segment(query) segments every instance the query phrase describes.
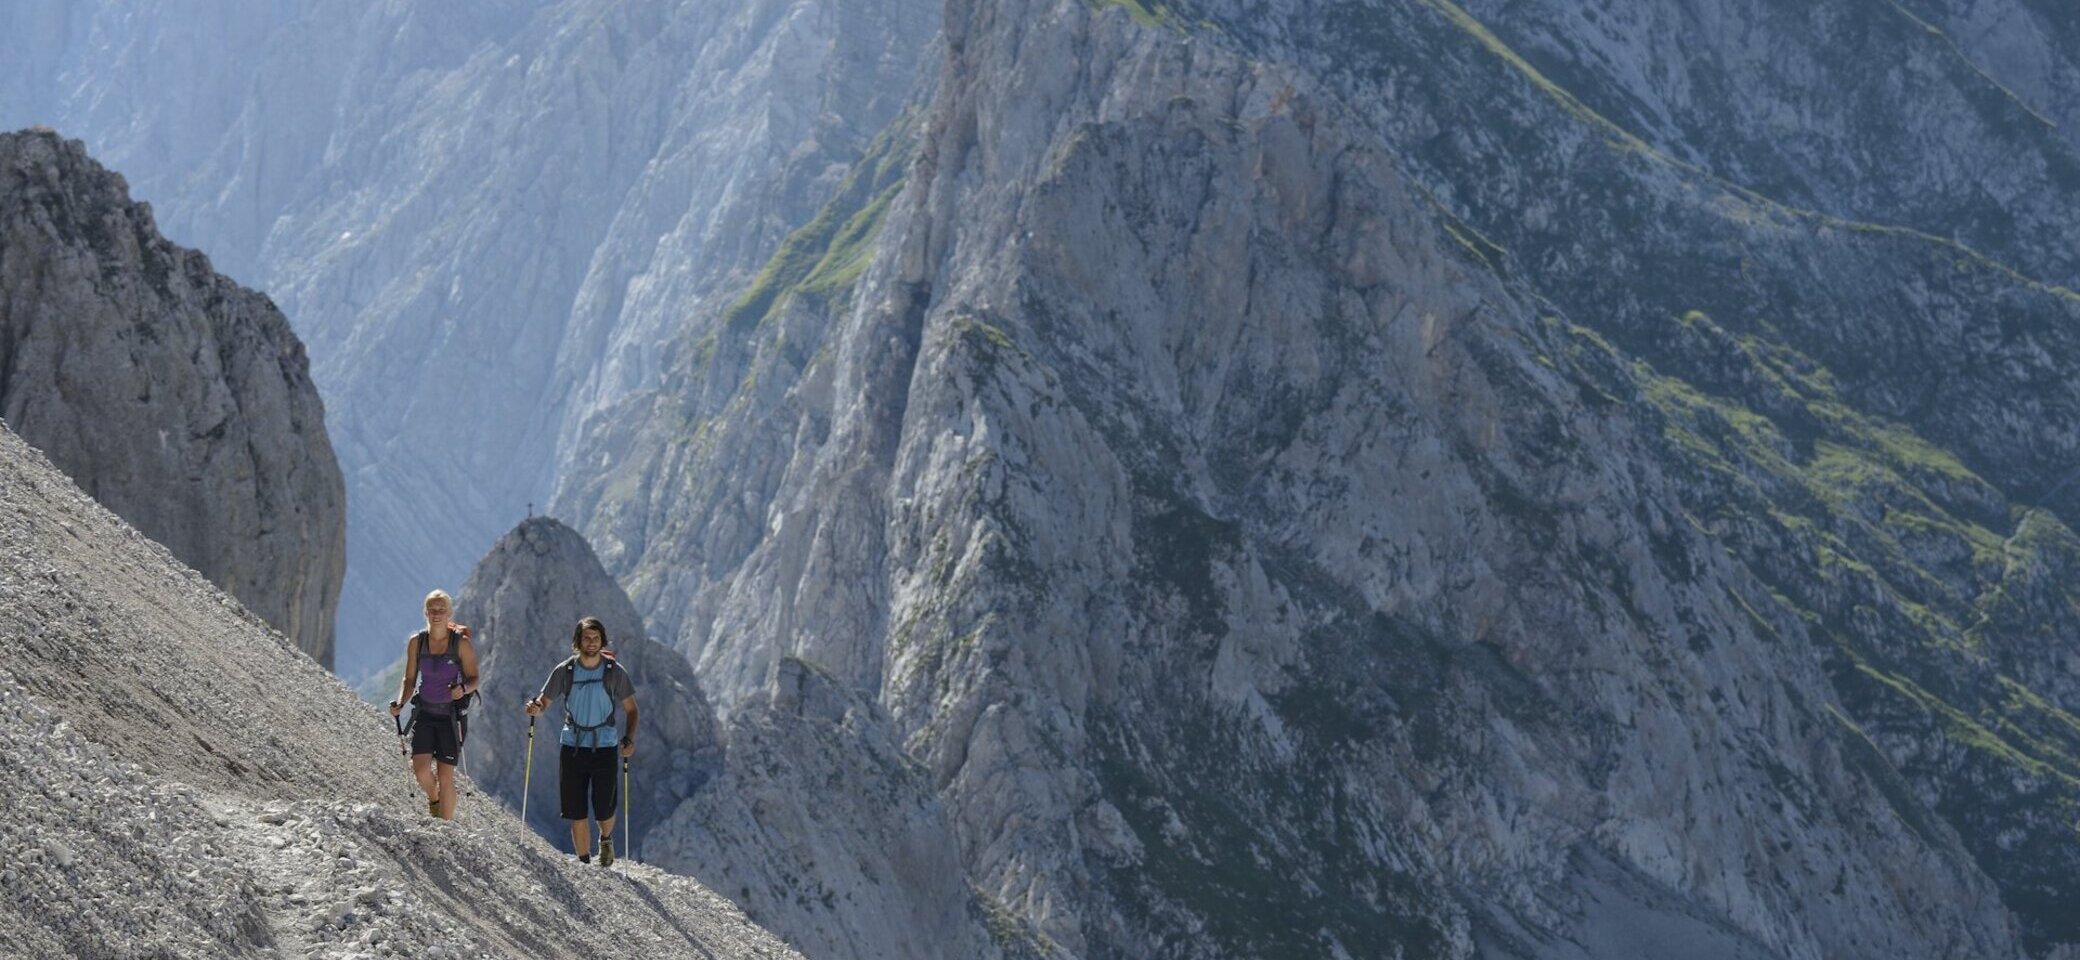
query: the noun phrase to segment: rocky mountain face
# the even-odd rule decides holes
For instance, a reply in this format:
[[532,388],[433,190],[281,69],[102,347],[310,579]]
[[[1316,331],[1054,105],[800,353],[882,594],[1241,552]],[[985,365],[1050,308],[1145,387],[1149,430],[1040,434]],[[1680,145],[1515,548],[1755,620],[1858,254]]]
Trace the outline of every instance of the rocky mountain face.
[[333,663],[333,624],[345,563],[345,493],[303,347],[270,299],[214,273],[207,257],[162,239],[148,207],[130,200],[123,179],[90,159],[82,144],[42,130],[0,135],[0,414],[88,492],[230,593],[322,664]]
[[975,1],[948,4],[939,79],[733,303],[695,316],[658,391],[631,396],[577,457],[608,468],[565,477],[558,498],[727,715],[807,668],[876,701],[947,807],[970,883],[1068,954],[1082,956],[2075,956],[2080,603],[2070,591],[2076,452],[2075,149],[2068,126],[2072,15],[2029,2],[1859,7],[1360,3]]
[[[685,658],[649,639],[627,596],[605,572],[582,536],[551,518],[531,518],[503,537],[476,567],[456,598],[457,618],[471,625],[484,683],[469,741],[471,774],[518,811],[526,774],[527,724],[519,704],[537,693],[553,667],[571,655],[571,633],[581,617],[594,616],[602,620],[612,649],[638,685],[639,753],[634,757],[627,811],[638,826],[637,841],[720,770],[722,751],[716,721]],[[527,806],[529,824],[553,843],[568,844],[568,828],[559,817],[557,738],[562,716],[560,702],[537,720],[534,768]]]
[[799,958],[716,894],[692,880],[625,863],[607,870],[555,853],[492,802],[466,801],[455,822],[428,819],[388,720],[228,596],[88,497],[23,439],[0,427],[0,840],[9,852],[0,875],[0,954],[30,960],[87,957],[585,957],[613,955]]
[[747,697],[728,717],[727,762],[720,778],[699,791],[648,837],[646,857],[661,867],[696,877],[736,901],[752,919],[811,957],[845,960],[1047,958],[1063,956],[1024,920],[968,881],[946,805],[938,799],[928,772],[905,752],[886,711],[847,684],[799,658],[780,661],[769,687]]
[[458,583],[478,557],[566,472],[598,470],[563,454],[599,409],[658,378],[659,346],[722,285],[740,285],[792,227],[809,218],[910,92],[938,17],[936,0],[763,0],[726,4],[638,0],[427,4],[398,0],[267,5],[109,0],[56,7],[31,1],[0,4],[14,31],[0,31],[0,94],[0,127],[43,122],[86,140],[159,208],[170,235],[207,248],[228,273],[272,291],[309,345],[355,511],[341,617],[342,672],[360,674],[391,660],[396,611],[437,583]]
[[[724,738],[685,658],[648,638],[630,602],[577,533],[551,518],[533,518],[522,523],[488,552],[457,597],[457,612],[471,623],[486,680],[469,741],[469,769],[486,790],[517,811],[525,782],[526,727],[512,707],[537,691],[552,665],[569,655],[570,631],[582,615],[601,618],[614,650],[637,684],[641,715],[622,855],[693,877],[734,899],[752,918],[810,956],[822,958],[1036,957],[1021,923],[968,888],[944,811],[922,770],[902,751],[883,713],[857,693],[797,661],[733,717]],[[556,732],[559,713],[554,707],[539,723],[527,810],[529,825],[560,848],[569,834],[558,813]]]
[[[1451,128],[1479,122],[1485,135],[1443,150],[1395,137],[1413,166],[1463,170],[1468,153],[1487,153],[1501,176],[1448,180],[1485,239],[1552,303],[1649,368],[1637,379],[1679,455],[1688,511],[1797,618],[1822,658],[1847,723],[1870,737],[1906,779],[1910,793],[1952,826],[2023,926],[2022,947],[2034,955],[2069,950],[2077,940],[2073,867],[2074,625],[2060,581],[2071,539],[2075,350],[2071,212],[2080,192],[2072,140],[2042,119],[2066,109],[2055,81],[2005,87],[1995,78],[2026,60],[2063,64],[2042,76],[2071,76],[2071,14],[2032,4],[1979,4],[1977,13],[1903,6],[1851,15],[1759,5],[1734,8],[1746,32],[1638,30],[1599,56],[1515,55],[1513,34],[1445,5],[1439,44],[1477,38],[1482,53],[1460,63],[1515,78],[1516,106],[1461,114]],[[1719,86],[1672,97],[1683,85],[1647,81],[1698,36],[1714,37]],[[1523,122],[1540,103],[1619,140],[1615,151],[1565,137],[1565,125]],[[1611,120],[1654,89],[1670,104],[1673,126]],[[2034,25],[1991,47],[1968,22],[1987,17]],[[1334,81],[1358,92],[1389,81],[1383,58]],[[1653,23],[1652,13],[1614,4],[1615,23]],[[1551,210],[1522,215],[1530,196],[1554,198]],[[1354,45],[1318,30],[1313,46]]]

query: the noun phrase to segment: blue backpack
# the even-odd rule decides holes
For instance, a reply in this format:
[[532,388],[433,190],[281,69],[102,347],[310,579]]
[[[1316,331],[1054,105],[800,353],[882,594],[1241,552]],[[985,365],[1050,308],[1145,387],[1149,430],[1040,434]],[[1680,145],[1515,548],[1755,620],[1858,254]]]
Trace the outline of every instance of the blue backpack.
[[580,686],[600,685],[603,695],[606,678],[612,673],[620,669],[617,660],[611,651],[602,650],[602,665],[598,677],[580,680],[575,677],[577,659],[576,655],[565,661],[563,668],[566,678],[567,691],[564,697],[565,723],[574,733],[579,741],[597,744],[596,731],[615,727],[617,723],[617,705],[612,695],[604,695],[609,708],[602,722],[589,725],[578,723],[570,708]]

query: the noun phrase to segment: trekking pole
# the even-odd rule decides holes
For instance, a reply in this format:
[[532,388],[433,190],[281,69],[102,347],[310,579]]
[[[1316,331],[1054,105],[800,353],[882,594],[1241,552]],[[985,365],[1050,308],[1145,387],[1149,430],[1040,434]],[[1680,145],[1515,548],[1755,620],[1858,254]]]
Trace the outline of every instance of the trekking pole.
[[532,749],[534,744],[536,717],[530,715],[528,727],[526,757],[524,764],[521,818],[525,826],[527,822],[527,810],[531,784]]
[[632,813],[632,799],[629,793],[629,778],[630,762],[628,756],[622,756],[622,764],[624,781],[621,798],[622,813],[621,824],[627,843],[626,847],[631,863],[636,861],[633,829],[630,824]]
[[[457,757],[457,780],[455,788],[459,796],[475,797],[475,790],[465,792],[462,783],[468,780],[466,754],[468,697],[456,697],[456,692],[464,685],[459,677],[449,684],[450,704],[449,722],[456,745]],[[462,638],[469,639],[466,629]]]
[[407,794],[412,795],[417,780],[416,773],[411,767],[409,755],[408,727],[401,713],[392,717],[398,733],[400,748],[400,756],[407,758]]
[[457,747],[457,793],[463,796],[475,797],[475,790],[464,792],[462,785],[468,778],[465,746],[467,735],[467,724],[465,716],[458,710],[450,716],[450,729],[454,731]]

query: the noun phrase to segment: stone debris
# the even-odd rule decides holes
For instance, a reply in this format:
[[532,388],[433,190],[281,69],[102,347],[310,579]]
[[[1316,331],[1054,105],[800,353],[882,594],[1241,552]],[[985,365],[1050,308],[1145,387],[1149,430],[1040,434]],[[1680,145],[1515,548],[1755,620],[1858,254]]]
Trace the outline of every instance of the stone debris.
[[[92,956],[515,957],[590,958],[605,955],[687,955],[779,959],[797,955],[696,882],[635,863],[608,873],[568,864],[488,797],[472,800],[454,822],[429,821],[407,781],[387,719],[304,655],[276,643],[267,628],[220,605],[221,593],[90,500],[17,436],[0,427],[0,583],[19,584],[57,570],[57,589],[0,595],[0,849],[14,851],[0,875],[0,956],[37,960]],[[99,623],[98,642],[45,647],[26,640],[47,627]],[[253,689],[288,693],[254,698]]]

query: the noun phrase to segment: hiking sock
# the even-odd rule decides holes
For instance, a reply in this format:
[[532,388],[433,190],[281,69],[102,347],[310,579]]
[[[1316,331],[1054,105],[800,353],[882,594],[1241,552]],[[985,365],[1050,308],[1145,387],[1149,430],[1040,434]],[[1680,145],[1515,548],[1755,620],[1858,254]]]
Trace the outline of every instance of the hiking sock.
[[588,864],[591,862],[591,858],[589,854],[579,854],[577,858],[581,864]]
[[599,864],[604,867],[613,865],[615,858],[613,839],[610,834],[600,836]]
[[439,817],[440,813],[440,801],[436,798],[430,798],[428,801],[428,811],[430,816]]

